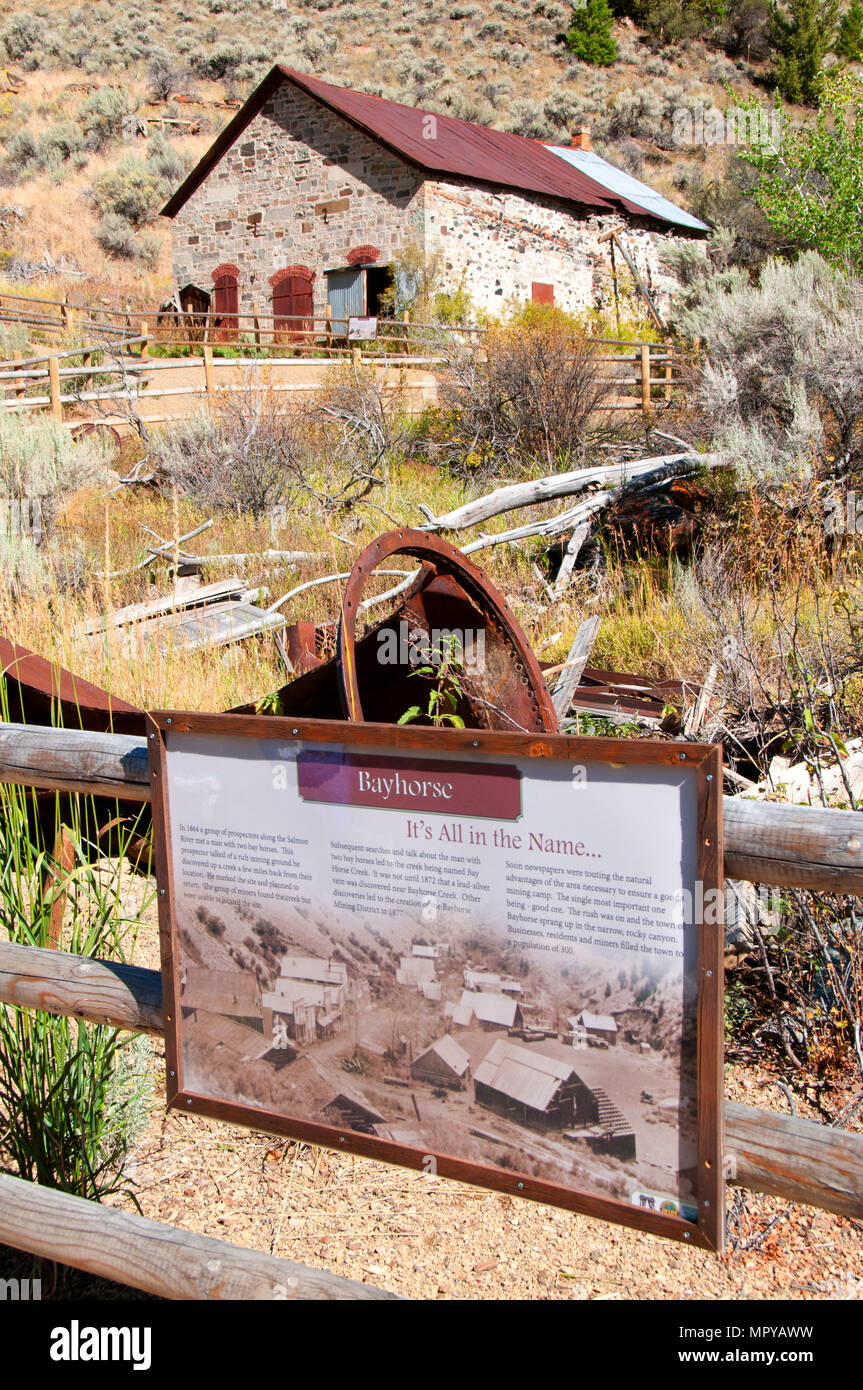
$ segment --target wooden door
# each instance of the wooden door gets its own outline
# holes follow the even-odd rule
[[[307,341],[312,330],[313,296],[312,282],[309,278],[288,273],[273,285],[272,302],[276,341]]]
[[[215,330],[214,337],[220,340],[236,339],[238,332],[238,273],[235,267],[224,266],[218,268],[214,275],[214,287],[212,299],[213,322]]]

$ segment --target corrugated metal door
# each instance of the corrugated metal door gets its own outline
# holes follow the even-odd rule
[[[354,270],[327,273],[327,298],[332,317],[332,332],[338,336],[347,336],[348,320],[350,316],[362,316],[364,312],[364,286],[363,279],[364,271]]]

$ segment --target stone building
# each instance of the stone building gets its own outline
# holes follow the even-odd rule
[[[440,289],[464,288],[478,308],[497,316],[511,302],[538,301],[577,311],[600,304],[611,294],[612,244],[606,234],[615,229],[645,286],[660,303],[672,285],[660,270],[660,251],[672,236],[702,236],[709,228],[590,152],[583,134],[578,151],[567,150],[345,89],[277,65],[268,74],[162,210],[173,222],[175,288],[185,309],[210,310],[230,327],[237,314],[272,314],[287,332],[329,315],[340,326],[351,315],[375,315],[400,259],[411,249],[440,263]]]

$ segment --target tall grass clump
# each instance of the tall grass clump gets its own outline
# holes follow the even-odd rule
[[[144,1124],[149,1106],[150,1056],[148,1044],[112,1028],[0,1004],[0,1164],[27,1180],[94,1200],[126,1188],[123,1167],[129,1148]],[[44,845],[34,793],[0,784],[0,936],[21,945],[44,948],[53,944],[52,916],[63,901],[67,925],[62,935],[62,948],[77,955],[121,960],[128,957],[140,915],[126,912],[121,893],[121,859],[98,859],[96,809],[91,799],[72,800],[64,836],[65,852],[56,860]]]

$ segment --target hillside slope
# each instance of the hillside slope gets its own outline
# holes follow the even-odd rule
[[[764,66],[730,59],[696,39],[665,48],[625,19],[615,25],[618,59],[606,69],[577,62],[560,41],[571,11],[559,2],[473,4],[470,0],[369,0],[363,5],[314,0],[288,5],[282,0],[190,0],[183,4],[116,6],[101,0],[78,8],[59,3],[11,7],[0,32],[10,62],[0,88],[0,269],[20,281],[55,263],[116,297],[149,301],[170,282],[170,227],[156,222],[157,195],[129,210],[129,200],[105,198],[104,176],[117,168],[153,163],[153,141],[117,119],[109,132],[87,133],[87,106],[100,91],[128,114],[163,122],[157,191],[169,190],[202,152],[271,62],[280,61],[328,80],[537,138],[569,143],[571,132],[586,123],[592,130],[594,148],[685,206],[704,212],[704,192],[719,179],[734,146],[676,143],[680,111],[739,103],[763,91]]]

